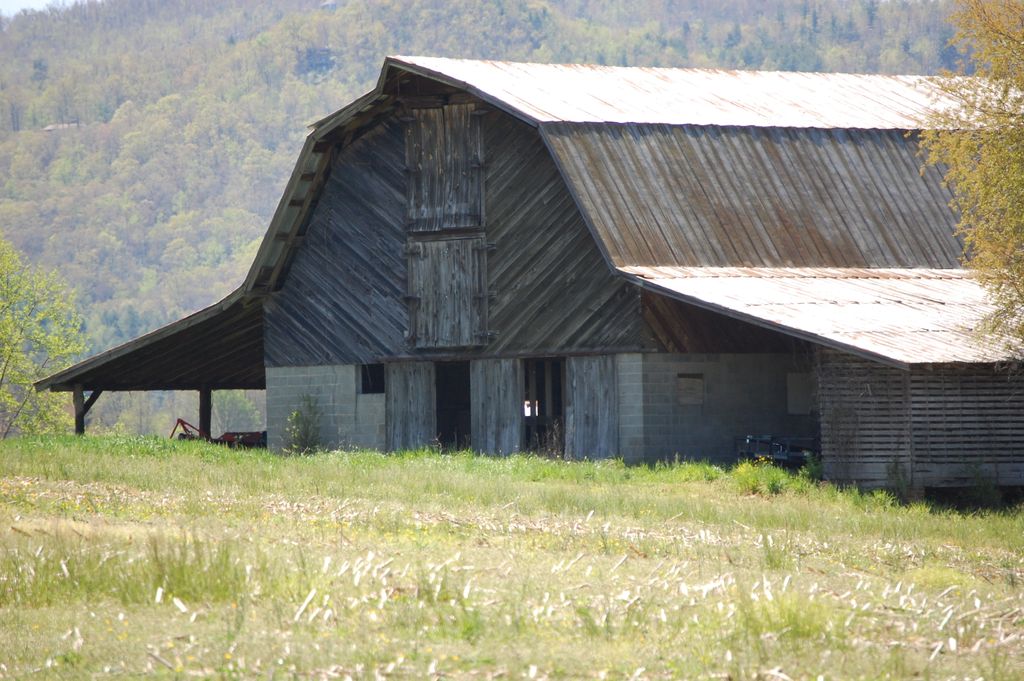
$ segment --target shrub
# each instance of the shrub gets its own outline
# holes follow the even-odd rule
[[[785,491],[790,485],[792,478],[786,471],[771,464],[754,460],[756,461],[744,461],[736,465],[731,472],[731,476],[741,493],[773,496]]]
[[[804,479],[815,482],[820,481],[824,479],[824,470],[823,461],[821,455],[817,453],[811,453],[807,455],[805,464],[799,469],[799,475]]]
[[[315,397],[307,394],[302,396],[300,400],[300,407],[289,414],[287,421],[286,431],[287,443],[283,451],[289,455],[306,455],[321,450],[322,446],[320,439],[320,425],[322,412]]]

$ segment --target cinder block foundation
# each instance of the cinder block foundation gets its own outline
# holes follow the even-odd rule
[[[286,433],[289,414],[302,408],[305,396],[309,396],[315,403],[320,412],[320,438],[322,446],[329,449],[365,448],[383,450],[385,443],[385,394],[360,394],[360,365],[326,365],[297,367],[270,367],[266,368],[268,446],[273,450],[279,450],[288,445]]]

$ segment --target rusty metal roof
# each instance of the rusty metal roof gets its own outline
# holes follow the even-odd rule
[[[547,124],[541,130],[583,212],[614,265],[856,267],[908,267],[957,268],[963,245],[955,235],[956,217],[947,205],[952,197],[936,167],[921,168],[916,141],[901,131],[734,128],[650,125]]]
[[[984,336],[976,331],[982,319],[992,308],[982,287],[965,270],[929,269],[622,267],[618,270],[641,285],[686,302],[904,368],[914,364],[949,363],[985,363],[1009,359],[1015,354],[1007,341]]]
[[[922,119],[936,106],[948,106],[929,77],[853,74],[778,72],[519,63],[515,62],[398,56],[389,58],[385,66],[392,65],[470,90],[535,123],[558,122],[602,122],[777,127],[920,129]]]

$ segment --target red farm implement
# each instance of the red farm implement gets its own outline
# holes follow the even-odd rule
[[[204,432],[197,427],[181,418],[178,418],[170,435],[170,439],[189,440],[205,440],[217,444],[222,444],[232,447],[241,447],[245,448],[266,447],[266,431],[258,431],[225,432],[219,438],[211,438],[209,434]]]

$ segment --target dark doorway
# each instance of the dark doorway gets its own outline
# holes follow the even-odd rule
[[[525,359],[524,363],[525,377],[524,384],[525,388],[524,405],[525,441],[527,449],[551,455],[560,456],[564,451],[564,409],[563,405],[564,363],[560,358]]]
[[[471,447],[471,423],[470,368],[469,362],[441,362],[435,364],[436,410],[438,441],[443,449],[459,449]]]

